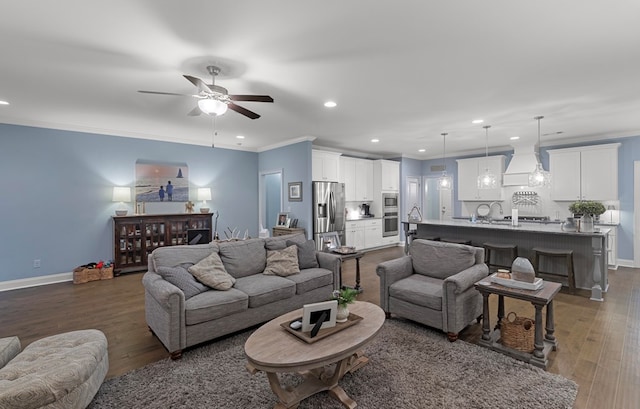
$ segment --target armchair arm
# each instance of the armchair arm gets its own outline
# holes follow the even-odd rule
[[[445,279],[444,282],[445,291],[452,291],[456,294],[460,294],[473,286],[474,283],[488,276],[488,268],[486,264],[482,263],[480,264],[476,264],[464,270]]]
[[[386,312],[388,312],[388,306],[389,288],[394,282],[407,277],[413,274],[413,266],[411,256],[403,256],[403,257],[378,264],[376,269],[376,273],[380,278],[380,307]]]
[[[178,288],[164,279],[156,273],[151,272],[147,272],[143,277],[142,281],[145,288],[145,316],[147,324],[165,346],[170,353],[181,350],[186,347],[185,310],[185,302],[184,293]]]
[[[333,279],[334,289],[339,289],[341,278],[341,268],[342,264],[340,256],[331,253],[321,252],[316,251],[316,256],[319,266],[323,268],[327,269],[333,272]]]

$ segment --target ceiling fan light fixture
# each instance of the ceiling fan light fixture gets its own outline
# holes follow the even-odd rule
[[[206,114],[211,115],[221,116],[226,112],[228,107],[226,103],[215,99],[205,98],[207,99],[200,99],[198,102],[198,106],[201,111]]]

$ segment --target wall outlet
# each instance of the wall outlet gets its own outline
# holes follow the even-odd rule
[[[40,268],[41,266],[41,260],[39,259],[34,259],[33,262],[33,268]]]

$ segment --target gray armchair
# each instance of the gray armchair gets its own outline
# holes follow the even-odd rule
[[[445,331],[451,342],[457,340],[459,332],[475,319],[482,315],[482,296],[474,288],[474,283],[488,276],[488,269],[484,261],[484,249],[465,245],[417,239],[411,242],[409,255],[382,263],[377,266],[376,272],[380,279],[380,303],[387,316],[393,314]]]

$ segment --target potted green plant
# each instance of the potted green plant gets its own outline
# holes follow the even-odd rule
[[[349,314],[348,305],[354,302],[359,292],[353,288],[345,287],[340,290],[334,290],[332,294],[332,298],[338,302],[338,306],[336,316],[336,322],[346,322],[350,313]]]
[[[593,219],[604,213],[606,209],[602,203],[594,201],[579,201],[572,203],[569,207],[569,211],[573,213],[575,218],[578,215],[582,215],[579,231],[586,232],[592,232],[594,223]]]

